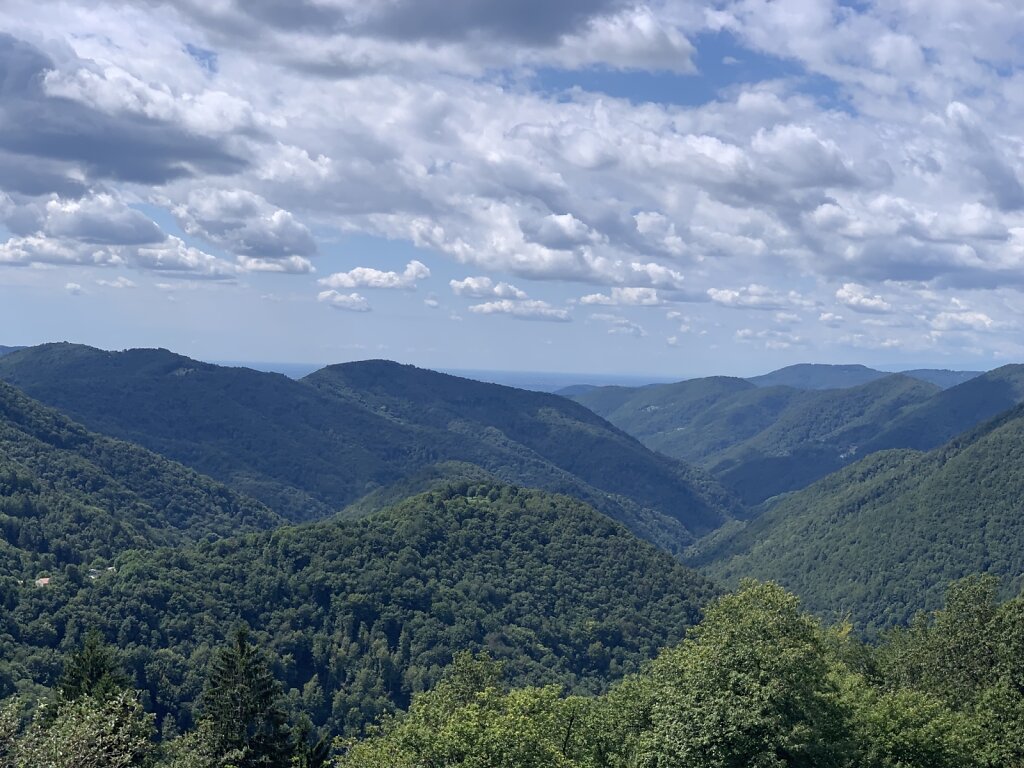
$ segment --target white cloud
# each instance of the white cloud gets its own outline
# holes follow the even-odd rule
[[[383,271],[367,267],[358,267],[346,272],[335,273],[318,281],[322,285],[337,289],[365,288],[415,290],[417,282],[430,276],[430,271],[422,262],[412,259],[401,273],[393,271]]]
[[[65,290],[71,295],[75,296],[80,295],[84,292],[82,287],[80,284],[73,282],[68,282],[65,286]]]
[[[667,302],[656,289],[643,287],[613,287],[610,295],[601,293],[585,295],[579,299],[580,303],[586,305],[631,306],[661,306]]]
[[[640,338],[648,335],[644,327],[639,324],[632,321],[625,317],[618,315],[602,313],[596,313],[589,316],[591,320],[605,323],[609,325],[608,334],[617,335],[628,335]]]
[[[865,286],[854,283],[846,283],[836,291],[835,297],[838,302],[857,312],[875,314],[887,314],[893,311],[893,306],[880,296],[871,294]]]
[[[985,313],[974,311],[957,311],[955,312],[942,312],[936,315],[931,321],[931,327],[938,331],[989,331],[996,325],[992,318]]]
[[[778,310],[788,308],[813,306],[813,302],[807,299],[795,291],[783,293],[759,284],[751,284],[737,289],[721,289],[711,288],[706,292],[713,302],[726,307],[763,310]]]
[[[136,283],[122,275],[117,278],[112,280],[99,279],[95,281],[97,285],[116,289],[124,289],[137,287]]]
[[[503,299],[470,306],[468,311],[480,314],[506,314],[519,319],[558,322],[567,322],[571,320],[571,316],[567,310],[553,307],[546,302],[538,300],[515,301],[507,299]]]
[[[369,312],[371,308],[366,298],[357,293],[344,294],[334,290],[326,290],[318,293],[317,300],[320,302],[324,302],[337,309],[356,312]]]
[[[456,295],[477,298],[527,299],[527,293],[506,282],[495,283],[492,279],[486,276],[467,277],[462,280],[451,280],[448,285]]]

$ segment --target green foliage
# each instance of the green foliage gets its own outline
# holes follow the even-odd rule
[[[796,599],[775,585],[748,583],[739,592],[714,602],[702,622],[681,645],[666,650],[655,662],[599,697],[565,697],[554,687],[504,690],[486,657],[459,656],[449,674],[432,690],[416,696],[407,714],[385,719],[366,739],[350,741],[337,768],[463,766],[472,768],[550,766],[569,768],[790,768],[1016,768],[1024,763],[1006,743],[1006,735],[1024,733],[1024,711],[991,707],[985,696],[947,700],[942,693],[900,683],[888,673],[892,663],[874,658],[903,654],[886,642],[878,649],[860,645],[845,629],[829,630],[801,610]],[[950,609],[927,622],[932,628],[959,623],[963,606],[956,603],[976,586],[968,583],[953,590]],[[917,659],[944,652],[950,663],[972,665],[966,645],[940,651],[937,646],[919,649]],[[996,612],[1017,610],[1015,601],[999,606]],[[1012,646],[996,651],[1009,656]]]
[[[903,414],[929,401],[939,390],[934,386],[903,375],[892,375],[841,389],[798,388],[778,385],[758,387],[746,380],[716,377],[624,390],[616,387],[611,394],[601,387],[574,397],[654,449],[683,460],[700,464],[750,505],[783,492],[801,488],[863,455],[863,446]]]
[[[868,633],[908,622],[917,610],[938,608],[946,585],[969,574],[987,572],[1007,579],[1010,592],[1018,592],[1024,572],[1024,519],[1019,515],[1024,494],[1024,410],[1017,409],[927,454],[905,451],[882,451],[800,492],[779,499],[756,519],[702,546],[690,561],[729,585],[746,576],[774,580],[797,592],[811,609],[832,620],[848,616]]]
[[[578,500],[496,485],[455,487],[420,496],[364,520],[327,522],[182,548],[124,554],[117,561],[117,572],[78,588],[64,583],[45,590],[22,586],[11,591],[10,637],[0,636],[0,650],[12,663],[12,676],[52,685],[60,658],[52,649],[77,627],[96,627],[120,648],[131,675],[164,727],[188,728],[212,649],[221,644],[226,628],[242,621],[253,627],[253,641],[281,660],[274,670],[285,686],[289,710],[307,710],[315,725],[352,733],[381,713],[407,706],[411,695],[430,687],[458,651],[486,649],[504,662],[516,683],[561,684],[574,691],[597,691],[681,637],[713,591],[705,580]]]
[[[845,732],[845,713],[830,677],[821,628],[799,609],[797,600],[775,585],[748,585],[738,593],[721,599],[710,606],[702,623],[680,646],[662,655],[649,672],[654,679],[649,731],[640,739],[640,755],[658,768],[711,768],[715,766],[743,766],[765,768],[788,766],[826,767],[842,765],[850,752]]]
[[[223,757],[229,756],[238,768],[271,768],[285,764],[293,752],[290,730],[287,725],[287,715],[281,704],[281,690],[266,661],[251,643],[246,629],[240,627],[235,633],[230,644],[216,652],[211,660],[201,701],[201,722],[207,726],[204,730],[209,746],[207,751]]]
[[[63,701],[74,701],[87,696],[102,699],[111,697],[128,687],[127,681],[116,657],[115,649],[105,644],[98,631],[93,630],[87,633],[80,648],[70,655],[65,664],[63,673],[57,685],[58,694]]]
[[[651,451],[584,408],[557,396],[478,382],[382,361],[332,366],[299,381],[246,369],[213,366],[160,350],[133,350],[111,353],[75,345],[51,343],[0,357],[0,377],[98,431],[135,442],[186,464],[264,502],[293,521],[325,517],[371,494],[431,473],[433,467],[459,462],[480,468],[501,481],[575,495],[644,537],[676,552],[742,510],[740,504],[708,476]]]
[[[53,410],[33,401],[11,387],[0,382],[0,575],[34,580],[41,575],[81,582],[88,577],[88,566],[128,549],[180,544],[189,541],[274,527],[281,520],[260,504],[240,496],[190,470],[136,446],[90,433]]]
[[[154,717],[144,712],[134,692],[123,690],[104,699],[85,697],[61,705],[54,715],[40,708],[31,722],[24,730],[9,728],[10,717],[8,708],[0,716],[0,765],[4,768],[145,768],[150,765],[155,753],[155,746],[151,739]]]
[[[373,739],[353,744],[339,763],[339,768],[368,768],[385,765],[407,768],[429,765],[477,768],[597,768],[590,739],[594,726],[592,713],[598,701],[576,697],[562,698],[558,685],[507,691],[501,689],[499,669],[486,656],[458,655],[449,672],[434,689],[417,697],[406,716],[386,720]]]

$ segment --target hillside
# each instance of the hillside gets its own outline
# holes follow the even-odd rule
[[[594,390],[573,398],[593,409],[655,450],[705,468],[751,505],[782,492],[800,488],[852,461],[863,453],[862,444],[876,438],[892,421],[938,394],[939,388],[902,375],[890,375],[862,385],[842,389],[806,390],[789,387],[757,387],[746,380],[716,377],[610,393]]]
[[[82,627],[95,626],[121,647],[135,677],[156,712],[187,724],[211,650],[240,618],[252,626],[260,643],[288,661],[278,672],[318,723],[353,732],[384,709],[407,705],[410,695],[431,685],[456,651],[484,649],[505,662],[514,682],[561,683],[576,691],[596,691],[653,656],[660,646],[678,641],[713,591],[706,580],[575,499],[487,484],[424,494],[364,520],[325,522],[191,547],[121,555],[109,577],[78,585],[60,578],[47,590],[6,586],[4,598],[9,609],[0,620],[0,678],[0,696],[20,677],[51,683],[57,672],[53,647],[71,647]],[[66,635],[43,627],[79,628]]]
[[[782,368],[764,375],[747,378],[749,382],[760,387],[783,386],[811,390],[844,388],[861,385],[883,378],[889,374],[861,365],[797,364]]]
[[[137,446],[91,433],[54,410],[37,403],[7,384],[0,383],[0,575],[31,579],[57,572],[67,566],[88,566],[132,548],[150,548],[274,527],[282,521],[265,507],[183,467]]]
[[[871,631],[908,620],[917,610],[938,608],[946,583],[974,572],[986,572],[1005,578],[1014,594],[1022,587],[1024,556],[1024,407],[1020,407],[926,454],[909,450],[879,452],[803,490],[780,499],[753,521],[702,543],[690,561],[724,583],[735,583],[741,576],[775,580],[800,594],[810,608],[832,619],[850,615],[858,626]]]
[[[278,374],[204,364],[163,350],[102,351],[77,345],[56,344],[26,349],[0,359],[0,377],[73,416],[92,429],[137,442],[192,467],[258,499],[292,520],[319,519],[372,495],[384,502],[418,490],[449,477],[477,476],[479,468],[502,481],[574,495],[623,523],[640,535],[675,551],[742,511],[738,503],[706,475],[653,452],[582,407],[556,396],[487,384],[380,361],[327,368],[298,382]]]
[[[5,355],[19,350],[25,347],[11,346],[6,346],[0,345],[0,357]]]
[[[902,372],[903,374],[935,385],[945,389],[964,383],[983,374],[983,371],[963,371],[944,369],[913,369]]]
[[[939,393],[920,407],[909,411],[891,422],[873,439],[865,444],[864,451],[872,451],[895,447],[927,450],[937,447],[961,433],[1011,408],[1024,401],[1024,365],[1007,365],[993,370]]]

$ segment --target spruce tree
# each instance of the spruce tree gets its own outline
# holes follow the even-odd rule
[[[105,643],[97,630],[91,630],[86,635],[80,648],[71,655],[66,662],[62,676],[58,683],[58,692],[61,699],[66,702],[75,701],[86,696],[102,699],[106,699],[128,688],[128,681],[118,662],[115,649]]]
[[[278,768],[289,764],[293,752],[286,714],[280,703],[281,690],[266,661],[249,639],[246,628],[238,628],[230,644],[217,652],[211,662],[202,699],[202,714],[212,751],[219,756],[231,756],[231,762],[239,768]]]

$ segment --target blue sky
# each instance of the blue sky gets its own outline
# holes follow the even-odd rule
[[[0,345],[72,340],[107,348],[161,346],[204,359],[325,363],[381,356],[435,368],[584,372],[665,377],[756,373],[796,362],[859,362],[888,368],[934,366],[980,369],[1021,360],[1024,260],[1024,83],[1021,72],[1024,11],[1015,3],[796,0],[488,2],[311,0],[289,3],[10,0],[0,11]]]

